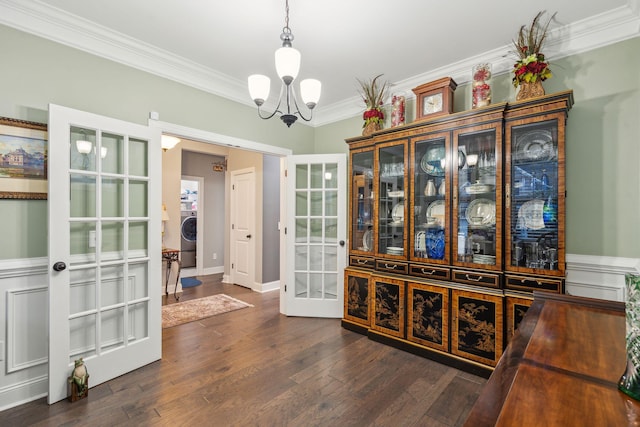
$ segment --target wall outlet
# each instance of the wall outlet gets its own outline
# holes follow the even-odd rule
[[[213,253],[212,259],[215,260],[217,259],[217,253]]]

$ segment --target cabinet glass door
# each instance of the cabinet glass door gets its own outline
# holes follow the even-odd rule
[[[449,189],[450,177],[448,153],[450,148],[449,143],[449,133],[431,136],[427,139],[417,139],[412,142],[413,182],[413,204],[410,211],[413,215],[413,229],[411,245],[411,258],[420,261],[438,263],[448,263],[449,257],[449,238],[448,234],[449,224]]]
[[[491,124],[454,132],[454,163],[458,165],[458,173],[454,175],[454,201],[453,224],[454,264],[476,268],[498,270],[501,266],[501,190],[501,139],[500,124]]]
[[[356,253],[373,254],[374,246],[373,213],[374,209],[373,200],[374,195],[373,188],[373,166],[374,158],[373,149],[363,151],[355,151],[351,153],[351,193],[352,214],[350,230],[351,251]]]
[[[506,129],[508,137],[510,165],[507,174],[508,191],[507,206],[507,253],[506,263],[510,271],[535,272],[543,269],[545,274],[560,273],[559,269],[563,268],[564,250],[558,243],[564,241],[564,227],[560,226],[559,218],[563,218],[564,203],[564,190],[563,167],[559,167],[564,160],[563,143],[559,143],[558,120],[549,120],[534,122],[518,122],[508,123]]]
[[[380,255],[393,258],[406,257],[405,220],[408,208],[405,202],[406,180],[405,164],[407,145],[403,144],[383,144],[378,147],[378,192],[377,235],[378,241],[377,250]]]

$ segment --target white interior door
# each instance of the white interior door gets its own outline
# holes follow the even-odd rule
[[[343,273],[346,263],[346,156],[342,154],[288,156],[287,161],[287,207],[286,264],[284,298],[285,302],[283,311],[285,315],[320,317],[342,317],[343,309]]]
[[[52,268],[49,277],[49,404],[68,396],[68,379],[76,359],[83,358],[89,373],[89,385],[94,386],[161,358],[161,332],[160,297],[161,269],[160,132],[150,128],[50,104],[49,111],[49,259]]]
[[[247,287],[253,288],[255,283],[255,261],[256,257],[255,246],[256,218],[255,183],[255,171],[251,168],[232,172],[231,177],[231,208],[230,212],[231,220],[231,278],[233,283]]]

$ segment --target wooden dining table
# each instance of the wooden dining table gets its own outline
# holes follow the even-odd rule
[[[618,390],[618,381],[626,369],[625,303],[540,292],[534,292],[534,301],[467,418],[465,427],[502,426],[556,426],[561,427],[581,426],[640,426],[640,402]]]

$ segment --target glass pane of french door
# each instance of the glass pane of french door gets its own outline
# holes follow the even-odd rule
[[[147,159],[148,141],[108,132],[77,126],[70,126],[70,207],[69,230],[70,252],[69,333],[70,347],[68,357],[70,363],[81,357],[86,360],[129,345],[134,342],[148,337],[149,290],[148,285],[148,231],[149,227],[148,192],[149,173],[146,161],[133,161],[131,157],[138,159]]]
[[[295,190],[296,207],[295,212],[295,280],[294,289],[296,298],[327,299],[334,300],[338,298],[338,292],[337,288],[338,280],[337,245],[338,207],[337,164],[333,163],[321,164],[297,164],[295,174],[296,179]]]

